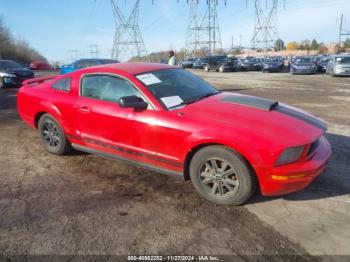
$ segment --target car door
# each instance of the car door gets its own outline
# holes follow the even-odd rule
[[[154,129],[156,128],[156,115],[150,103],[148,109],[141,111],[136,111],[132,108],[120,108],[119,101],[121,97],[135,95],[142,98],[147,101],[141,92],[127,80],[119,76],[107,74],[89,74],[81,77],[80,84],[80,95],[74,107],[76,111],[76,126],[77,134],[84,145],[91,149],[114,154],[127,159],[154,164],[152,159],[156,153],[156,141]]]

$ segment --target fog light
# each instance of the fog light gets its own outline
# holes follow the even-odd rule
[[[282,176],[272,175],[272,179],[277,180],[284,181],[292,179],[297,179],[302,178],[306,176],[305,174],[293,174],[295,175],[290,175]]]

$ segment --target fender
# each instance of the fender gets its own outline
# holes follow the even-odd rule
[[[208,130],[202,130],[192,134],[184,141],[187,145],[187,152],[184,153],[183,161],[185,161],[190,153],[196,148],[200,147],[201,145],[212,144],[217,144],[221,145],[226,146],[234,150],[240,154],[252,165],[258,165],[263,163],[263,158],[255,146],[251,144],[251,140],[247,139],[249,143],[245,141],[245,137],[240,137],[238,140],[232,133],[228,137],[223,133],[223,137],[219,138],[208,137]],[[239,141],[239,143],[236,142]]]
[[[62,114],[58,108],[58,107],[53,104],[53,103],[46,101],[41,101],[39,104],[38,109],[35,115],[34,119],[36,118],[37,114],[43,112],[51,114],[58,122],[64,130],[65,122],[63,119]]]

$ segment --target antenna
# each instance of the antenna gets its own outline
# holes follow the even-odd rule
[[[195,57],[199,55],[212,55],[221,52],[222,50],[221,34],[220,33],[218,16],[217,12],[218,0],[206,0],[206,10],[203,17],[199,13],[199,0],[188,0],[190,8],[189,17],[189,21],[187,29],[187,33],[185,51],[185,57]],[[224,1],[225,6],[227,1]]]
[[[277,22],[277,18],[278,4],[279,0],[265,0],[265,5],[262,0],[255,0],[254,7],[255,5],[255,24],[253,36],[251,42],[252,49],[258,49],[266,51],[274,46],[275,41],[278,39]]]
[[[127,21],[119,8],[117,1],[119,0],[111,0],[112,9],[116,25],[116,30],[115,34],[113,47],[112,52],[112,58],[119,60],[126,59],[133,56],[142,57],[147,56],[146,48],[140,31],[138,22],[139,20],[140,0],[136,0],[131,14]]]

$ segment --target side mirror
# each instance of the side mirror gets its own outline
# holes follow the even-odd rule
[[[120,107],[125,108],[132,108],[136,110],[143,110],[147,109],[148,105],[143,99],[134,95],[135,96],[129,96],[121,97],[119,101]]]

